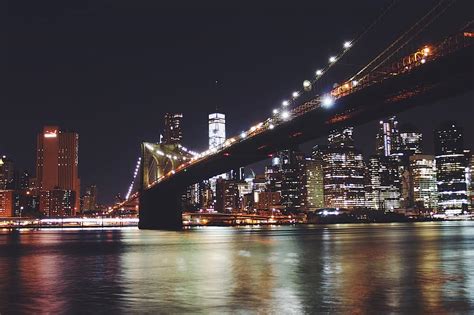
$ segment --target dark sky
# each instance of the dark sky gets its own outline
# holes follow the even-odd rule
[[[140,141],[157,141],[165,111],[178,111],[184,113],[184,145],[199,151],[207,146],[207,114],[217,106],[226,113],[228,134],[235,134],[268,116],[272,109],[327,61],[329,55],[339,52],[344,41],[353,39],[371,24],[393,1],[313,1],[306,3],[268,1],[234,2],[178,1],[174,4],[161,1],[30,1],[7,0],[0,10],[1,27],[0,72],[0,152],[13,158],[19,167],[34,171],[35,149],[35,135],[47,124],[57,124],[64,128],[76,130],[80,135],[80,173],[83,187],[96,182],[101,193],[101,201],[111,201],[114,194],[127,190],[139,150]],[[438,1],[397,1],[373,29],[367,33],[327,77],[327,82],[337,82],[362,66]],[[466,128],[466,147],[473,148],[474,127],[473,92],[453,99],[446,99],[429,107],[420,107],[399,115],[400,122],[416,123],[425,134],[425,146],[428,153],[432,152],[432,129],[444,119],[454,119]],[[470,1],[457,1],[433,27],[419,36],[429,39],[457,30],[473,12]],[[366,154],[372,154],[376,122],[356,128],[357,143]]]

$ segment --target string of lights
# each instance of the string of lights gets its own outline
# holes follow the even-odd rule
[[[128,190],[125,199],[128,200],[132,192],[135,182],[137,176],[140,168],[141,162],[141,157],[139,157],[136,164],[136,168],[135,169],[133,178]]]

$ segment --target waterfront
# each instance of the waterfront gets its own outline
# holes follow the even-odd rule
[[[412,223],[245,227],[215,227],[195,228],[180,232],[142,231],[135,228],[97,229],[59,229],[0,231],[0,313],[7,314],[12,312],[35,313],[105,312],[109,313],[182,312],[216,313],[242,311],[254,312],[303,313],[323,312],[340,313],[468,313],[474,311],[474,222],[428,222]]]

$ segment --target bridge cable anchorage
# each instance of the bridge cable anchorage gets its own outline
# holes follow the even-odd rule
[[[377,69],[391,58],[394,54],[398,52],[404,47],[416,36],[423,30],[428,26],[449,8],[456,0],[448,1],[448,5],[442,9],[442,11],[436,15],[424,25],[418,29],[419,25],[429,18],[431,14],[443,5],[447,1],[441,0],[430,10],[420,19],[406,31],[401,35],[385,49],[371,61],[354,75],[345,81],[351,81],[355,80],[360,77],[364,77],[368,74],[363,74],[367,69],[369,73]],[[369,68],[400,42],[408,35],[414,30],[418,31],[413,35],[402,45],[379,63],[373,68],[369,70]],[[363,79],[359,79],[360,82]]]

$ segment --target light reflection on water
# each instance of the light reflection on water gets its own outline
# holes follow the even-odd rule
[[[474,222],[450,222],[445,223],[390,224],[241,228],[201,228],[178,232],[142,231],[132,228],[101,230],[52,230],[9,232],[0,230],[0,313],[9,313],[13,311],[61,313],[78,312],[162,312],[166,313],[187,312],[219,313],[224,312],[307,313],[322,312],[341,313],[468,313],[474,311]]]

